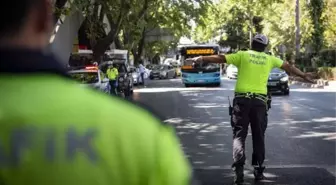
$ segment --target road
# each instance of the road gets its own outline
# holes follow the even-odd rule
[[[335,114],[336,108],[336,100],[335,91],[319,89],[310,89],[292,85],[290,96],[274,95],[271,109],[269,115],[269,122],[266,135],[266,161],[267,169],[265,174],[267,178],[264,182],[255,184],[287,184],[308,185],[312,184],[321,185],[335,185],[336,118]],[[216,88],[204,87],[185,88],[181,83],[180,79],[150,81],[146,88],[141,88],[135,91],[134,100],[144,103],[151,107],[164,117],[166,122],[174,126],[182,144],[183,149],[194,167],[196,176],[203,184],[231,184],[233,177],[231,169],[232,157],[232,130],[230,124],[230,118],[228,114],[228,96],[232,97],[235,80],[230,80],[223,78],[221,87]],[[246,147],[247,161],[245,178],[248,184],[254,184],[252,172],[250,164],[252,145],[251,134],[248,135]]]

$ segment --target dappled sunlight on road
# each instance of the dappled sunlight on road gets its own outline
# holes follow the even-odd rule
[[[315,88],[293,88],[289,90],[292,92],[306,92],[310,93],[309,92],[313,93],[324,92],[336,92],[336,89],[331,89]]]
[[[188,104],[194,108],[228,108],[229,106],[229,105],[214,103],[199,103],[195,104]]]
[[[329,133],[325,133],[317,132],[309,131],[311,132],[307,132],[298,136],[294,136],[293,138],[300,138],[298,139],[305,138],[309,138],[322,137],[324,141],[325,140],[336,140],[336,132]]]
[[[166,92],[170,92],[189,91],[197,90],[198,91],[218,91],[233,90],[233,88],[227,88],[215,87],[198,87],[182,88],[184,87],[177,88],[167,87],[163,87],[161,88],[151,88],[135,89],[134,92],[145,93],[153,93]]]

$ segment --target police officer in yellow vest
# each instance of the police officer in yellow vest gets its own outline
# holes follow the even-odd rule
[[[9,10],[7,6],[0,6],[0,156],[0,184],[15,185],[29,184],[36,185],[138,185],[188,185],[191,178],[190,165],[184,155],[173,129],[163,123],[150,112],[128,101],[115,97],[110,97],[87,88],[83,88],[70,78],[64,66],[57,61],[55,57],[46,51],[54,23],[52,6],[50,0],[13,0],[6,2],[8,6],[19,11]]]
[[[109,80],[110,88],[110,93],[111,95],[115,95],[117,94],[116,92],[117,82],[117,78],[119,74],[118,69],[117,69],[115,64],[111,64],[107,70],[107,76]]]
[[[308,82],[313,83],[309,75],[305,73],[276,57],[266,54],[265,50],[268,44],[268,39],[265,35],[259,34],[253,38],[251,50],[239,51],[236,53],[225,55],[202,56],[191,59],[195,62],[216,63],[225,63],[235,65],[238,69],[238,79],[235,88],[235,97],[233,101],[233,108],[231,113],[231,124],[233,131],[233,157],[234,161],[232,166],[235,173],[235,184],[243,184],[244,180],[245,150],[245,142],[248,132],[249,123],[251,127],[253,142],[252,164],[254,167],[254,175],[256,180],[261,180],[265,178],[263,174],[265,168],[263,165],[265,158],[265,143],[264,143],[267,120],[267,83],[270,72],[274,68],[280,68],[284,70],[288,73],[296,75],[301,77]]]

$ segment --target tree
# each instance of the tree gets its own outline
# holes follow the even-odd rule
[[[143,55],[144,47],[148,51],[152,49],[156,50],[156,46],[159,44],[162,46],[168,46],[172,44],[172,43],[176,43],[179,38],[184,35],[188,35],[191,27],[188,21],[191,20],[198,20],[199,15],[202,14],[203,7],[207,5],[207,1],[202,1],[202,3],[198,3],[199,7],[195,7],[194,1],[188,0],[148,0],[148,5],[143,17],[139,19],[139,15],[135,13],[131,15],[126,17],[124,24],[122,25],[122,29],[116,41],[120,43],[118,46],[125,48],[131,51],[134,57],[135,62],[137,63]],[[176,40],[168,42],[160,41],[146,42],[146,38],[147,34],[153,30],[157,30],[159,29],[170,30],[170,34],[174,36]],[[165,52],[167,47],[163,47],[159,52]],[[137,12],[136,5],[134,11],[132,8],[132,12]],[[146,47],[147,44],[150,47]]]
[[[325,21],[324,22],[325,30],[324,35],[325,41],[325,45],[328,47],[332,47],[336,48],[336,8],[336,1],[331,0],[327,0],[326,2],[324,14]]]
[[[325,18],[324,20],[323,14],[325,6],[325,4],[323,0],[309,0],[309,1],[307,4],[311,19],[313,20],[313,26],[314,28],[312,34],[312,43],[314,54],[315,55],[317,55],[319,51],[323,48],[324,44],[324,33],[325,29],[324,24]]]

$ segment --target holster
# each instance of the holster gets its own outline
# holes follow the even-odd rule
[[[230,104],[229,109],[229,115],[232,116],[233,112],[233,108]]]
[[[267,112],[271,107],[272,98],[270,93],[268,93],[267,97],[268,95],[267,104]]]

